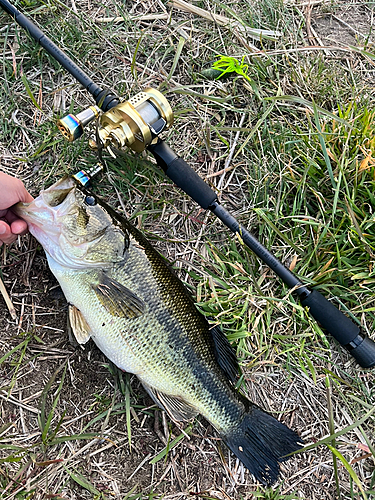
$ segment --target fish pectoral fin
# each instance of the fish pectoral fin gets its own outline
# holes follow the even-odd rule
[[[79,344],[83,344],[87,343],[91,336],[91,332],[90,328],[87,323],[80,310],[75,307],[76,306],[69,304],[69,317],[70,325],[76,339]]]
[[[156,390],[143,382],[142,382],[145,389],[156,404],[168,413],[172,420],[179,421],[186,421],[191,419],[195,417],[199,412],[192,406],[179,398],[168,395]]]
[[[141,299],[125,286],[103,273],[101,281],[98,285],[94,285],[93,289],[100,302],[111,315],[114,316],[130,319],[138,317],[144,313],[145,305]]]

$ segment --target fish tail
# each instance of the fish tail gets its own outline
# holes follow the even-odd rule
[[[304,443],[296,433],[256,406],[251,406],[247,403],[248,409],[239,425],[222,437],[224,441],[231,450],[243,463],[258,481],[268,486],[272,484],[277,480],[279,472],[279,463],[290,458],[284,456],[301,448]]]

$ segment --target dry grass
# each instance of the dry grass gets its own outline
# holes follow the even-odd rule
[[[201,419],[186,427],[186,435],[166,456],[150,462],[181,432],[154,407],[134,378],[120,374],[92,344],[84,349],[71,347],[66,334],[66,307],[36,241],[26,236],[18,244],[0,250],[2,276],[19,318],[13,321],[2,301],[0,350],[0,499],[162,498],[167,499],[306,499],[310,500],[374,498],[374,480],[374,374],[361,368],[314,323],[267,268],[229,238],[229,233],[162,177],[148,157],[128,154],[118,162],[106,156],[109,170],[94,188],[115,207],[122,209],[113,185],[119,190],[127,213],[181,272],[180,276],[196,292],[200,308],[220,323],[236,346],[250,399],[301,433],[306,443],[316,444],[334,433],[345,432],[297,456],[281,467],[280,483],[270,490],[261,489]],[[361,1],[275,1],[202,2],[197,5],[214,17],[193,15],[159,1],[127,2],[72,2],[68,6],[52,1],[20,3],[59,45],[83,63],[88,73],[126,98],[149,85],[165,90],[177,117],[165,140],[217,189],[224,205],[303,278],[352,311],[371,335],[374,329],[374,208],[373,117],[374,53],[372,43],[373,4]],[[97,158],[84,141],[72,145],[62,142],[54,120],[68,111],[92,104],[88,95],[52,60],[0,12],[0,38],[3,55],[0,104],[0,168],[23,179],[33,195],[60,176],[94,164]],[[245,60],[251,82],[236,76],[221,80],[202,79],[199,71],[210,66],[219,53]],[[249,28],[262,28],[282,34],[276,41],[249,37]],[[318,125],[306,100],[352,124],[352,129],[321,111]],[[334,453],[337,449],[350,466]]]

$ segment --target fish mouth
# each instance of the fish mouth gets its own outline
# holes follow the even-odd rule
[[[28,228],[31,234],[36,237],[39,241],[44,240],[47,234],[57,244],[60,231],[60,227],[59,218],[64,215],[70,208],[71,202],[67,199],[76,186],[75,182],[70,177],[64,177],[47,189],[42,191],[39,196],[29,203],[20,202],[13,206],[12,210],[16,215],[22,219],[28,224]]]
[[[35,199],[33,202],[27,203],[20,202],[12,207],[12,212],[16,214],[19,218],[27,222],[29,232],[35,237],[39,239],[47,229],[50,234],[56,230],[56,226],[53,222],[53,214],[47,212],[41,208],[35,207]]]
[[[64,177],[58,181],[47,189],[40,192],[40,196],[43,201],[48,208],[52,208],[59,207],[65,200],[69,194],[73,189],[77,187],[76,183],[74,181],[71,177]]]
[[[36,225],[45,224],[47,220],[52,222],[53,216],[52,217],[53,212],[57,212],[59,208],[67,198],[69,193],[77,186],[71,177],[64,177],[51,186],[47,189],[42,191],[39,196],[29,203],[20,202],[13,206],[12,210],[16,215],[25,220],[28,224],[33,223]]]
[[[30,215],[30,214],[27,209],[31,204],[32,202],[27,203],[21,202],[18,203],[11,207],[11,209],[13,213],[14,213],[21,218],[25,220],[26,220],[27,223]]]

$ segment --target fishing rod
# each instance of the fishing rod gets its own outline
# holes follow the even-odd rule
[[[124,102],[110,90],[102,89],[36,26],[32,21],[19,11],[7,0],[0,0],[0,6],[22,27],[92,95],[96,104],[76,115],[70,114],[58,121],[58,127],[67,140],[74,141],[82,135],[85,126],[93,120],[97,120],[97,135],[103,147],[108,149],[111,153],[129,148],[139,153],[147,149],[154,157],[157,164],[172,181],[204,209],[209,210],[214,214],[269,267],[274,271],[299,299],[302,306],[308,308],[311,316],[344,347],[356,360],[361,367],[368,368],[375,366],[375,342],[364,333],[361,328],[338,309],[317,290],[304,284],[223,207],[218,200],[217,195],[182,158],[177,155],[158,135],[173,124],[173,112],[166,98],[156,89],[148,88]],[[87,186],[92,175],[80,170],[73,177],[82,184]]]

